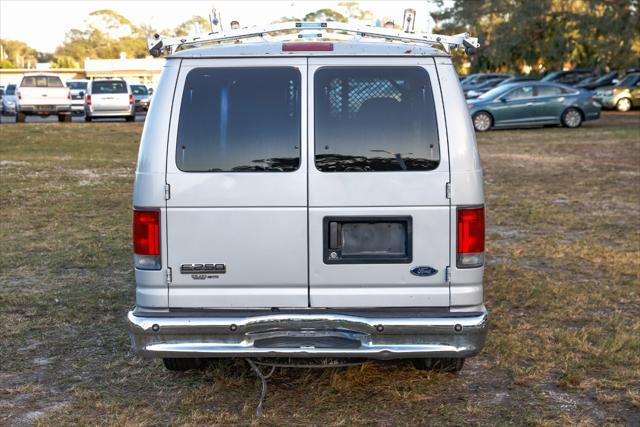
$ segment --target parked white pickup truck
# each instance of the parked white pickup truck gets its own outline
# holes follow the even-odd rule
[[[16,110],[17,114],[16,122],[25,122],[27,115],[36,115],[44,117],[51,115],[57,115],[60,122],[66,122],[71,121],[71,94],[69,89],[64,85],[59,76],[54,74],[39,73],[35,74],[25,74],[22,79],[17,88],[17,106]]]

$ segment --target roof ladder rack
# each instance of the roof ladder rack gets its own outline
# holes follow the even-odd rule
[[[467,54],[473,54],[479,46],[478,39],[465,33],[450,36],[428,33],[399,31],[395,29],[362,25],[348,24],[330,21],[324,22],[293,22],[289,22],[221,31],[181,37],[167,37],[156,34],[148,39],[148,47],[152,56],[158,57],[165,53],[173,54],[178,48],[186,46],[197,46],[208,43],[236,42],[243,39],[256,38],[266,39],[267,35],[284,32],[290,32],[290,36],[298,39],[311,38],[324,38],[329,39],[338,35],[330,33],[319,33],[318,31],[333,31],[355,35],[352,40],[358,40],[363,37],[383,38],[389,41],[420,43],[431,45],[440,44],[447,53],[452,49],[463,47]]]

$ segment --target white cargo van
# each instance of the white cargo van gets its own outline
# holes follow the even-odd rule
[[[417,367],[459,371],[465,358],[477,354],[484,345],[489,315],[483,303],[484,223],[482,172],[473,129],[457,75],[448,54],[431,46],[436,37],[370,27],[366,30],[330,23],[291,23],[289,29],[346,29],[366,38],[341,41],[252,41],[251,36],[284,30],[286,23],[264,29],[245,29],[209,36],[212,41],[246,39],[244,42],[198,47],[173,53],[173,47],[190,43],[157,37],[151,42],[152,54],[171,49],[145,123],[140,149],[133,197],[136,306],[127,316],[134,349],[144,356],[164,358],[166,368],[177,370],[193,367],[203,358],[254,357],[414,359]],[[474,44],[477,40],[464,35],[438,38],[445,47]],[[191,44],[204,43],[202,36]]]

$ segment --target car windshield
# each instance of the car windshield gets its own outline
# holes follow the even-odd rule
[[[15,95],[15,91],[16,85],[8,85],[5,92],[6,95]]]
[[[617,85],[618,86],[633,86],[640,75],[640,73],[635,73],[633,74],[629,74],[622,79]]]
[[[509,90],[513,87],[511,84],[509,84],[502,86],[498,86],[486,92],[478,97],[477,99],[492,99],[497,97]]]
[[[87,84],[87,82],[67,82],[67,87],[73,90],[86,90]]]
[[[542,81],[547,81],[555,79],[561,73],[558,71],[554,71],[556,72],[550,72],[544,76],[541,80]]]
[[[140,85],[133,85],[131,86],[133,94],[138,95],[147,95],[148,93],[146,86]]]

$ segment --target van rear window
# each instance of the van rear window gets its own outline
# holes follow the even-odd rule
[[[249,67],[245,68],[196,68],[186,76],[179,117],[176,152],[176,164],[180,170],[188,172],[286,172],[298,169],[300,162],[300,74],[297,69],[289,67]]]
[[[315,163],[318,170],[325,172],[422,171],[436,169],[440,160],[436,116],[431,85],[427,71],[421,67],[328,67],[317,70],[314,78],[315,92]]]
[[[95,81],[92,83],[91,90],[92,94],[120,94],[128,92],[125,82],[121,81]]]

